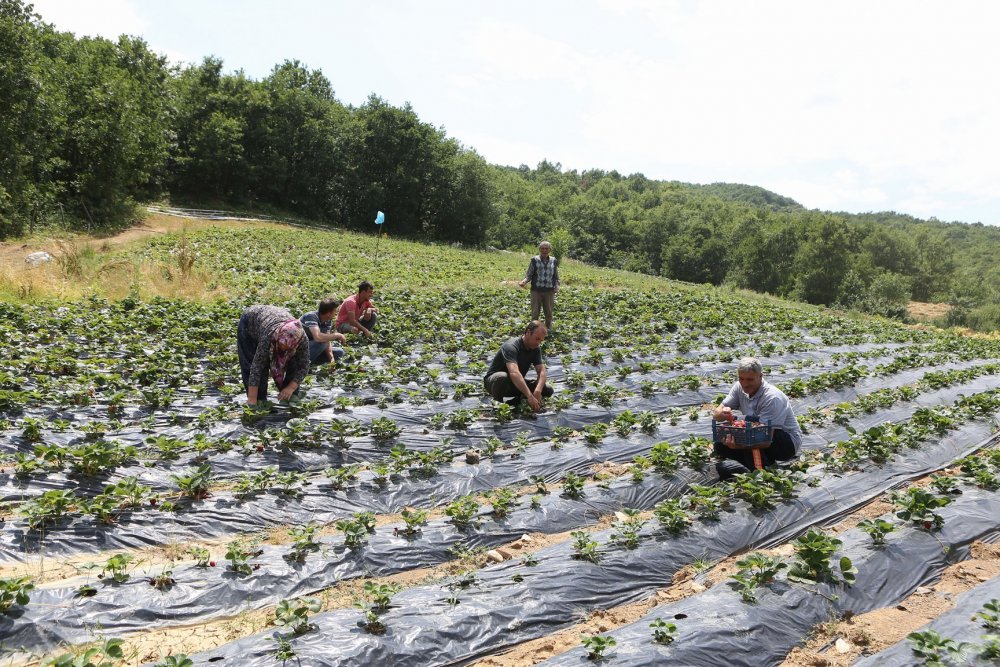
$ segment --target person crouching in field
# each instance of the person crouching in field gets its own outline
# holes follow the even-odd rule
[[[333,345],[334,341],[341,344],[346,343],[346,338],[343,334],[331,331],[334,319],[341,304],[341,299],[329,296],[320,300],[316,311],[305,314],[299,317],[309,341],[309,356],[311,365],[315,366],[338,360],[345,354],[342,347]]]
[[[300,321],[285,309],[268,305],[253,305],[244,310],[238,324],[237,345],[243,383],[246,391],[248,404],[253,405],[266,398],[269,374],[278,389],[278,400],[288,400],[298,388],[309,370],[309,342]]]
[[[514,398],[515,405],[525,399],[535,413],[541,409],[542,398],[553,396],[554,389],[546,383],[547,373],[542,357],[540,347],[547,335],[547,328],[536,320],[529,322],[522,336],[512,338],[503,343],[493,360],[484,378],[484,388],[495,400],[503,402],[505,398]],[[525,375],[532,366],[536,372],[536,379],[526,380]]]
[[[373,329],[376,323],[378,310],[372,303],[371,298],[374,293],[373,285],[367,281],[359,283],[358,292],[346,298],[343,302],[336,319],[336,331],[343,334],[352,333],[359,333],[367,337],[371,337]]]
[[[743,447],[736,445],[732,435],[727,435],[724,441],[714,443],[715,454],[722,459],[716,465],[720,478],[724,480],[745,472],[795,458],[800,452],[802,434],[788,398],[781,390],[763,379],[762,366],[756,358],[747,357],[740,360],[737,370],[738,379],[722,402],[712,413],[716,421],[734,421],[733,409],[737,407],[748,420],[772,425],[772,440],[770,446],[761,448]]]

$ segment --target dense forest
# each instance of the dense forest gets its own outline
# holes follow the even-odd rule
[[[10,238],[51,224],[113,230],[135,219],[137,202],[157,200],[231,206],[250,211],[279,211],[346,228],[369,229],[377,209],[387,212],[387,231],[398,236],[518,249],[547,236],[560,256],[697,283],[725,284],[818,304],[834,305],[901,318],[908,300],[946,301],[954,306],[947,323],[982,329],[1000,329],[1000,227],[922,220],[889,212],[858,215],[807,210],[793,200],[755,186],[735,184],[696,185],[601,170],[567,171],[547,160],[533,168],[494,166],[440,128],[421,120],[409,104],[396,108],[374,94],[360,107],[339,103],[325,74],[292,60],[276,65],[267,77],[256,81],[208,56],[198,65],[172,67],[140,38],[121,36],[116,42],[55,31],[20,0],[0,0],[0,238]]]

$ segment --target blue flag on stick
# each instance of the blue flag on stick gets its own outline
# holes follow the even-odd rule
[[[381,225],[383,224],[385,220],[385,216],[383,212],[378,210],[375,222],[376,225]]]

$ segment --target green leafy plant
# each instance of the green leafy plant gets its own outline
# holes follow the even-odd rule
[[[608,650],[617,644],[616,640],[612,637],[608,635],[593,635],[589,636],[583,635],[581,638],[581,642],[588,652],[588,659],[593,661],[602,660]]]
[[[934,510],[950,503],[950,498],[936,495],[921,487],[911,487],[904,493],[896,493],[891,496],[893,502],[896,506],[902,508],[895,514],[902,520],[911,522],[917,526],[926,530],[939,529],[944,523],[944,518],[938,514]]]
[[[170,475],[175,482],[183,494],[196,501],[208,497],[209,493],[208,488],[211,480],[212,472],[211,466],[207,463],[200,466],[193,472],[186,475]]]
[[[108,639],[98,646],[91,647],[77,654],[71,653],[64,653],[46,662],[45,667],[115,667],[116,663],[124,659],[124,652],[122,648],[123,639]]]
[[[177,654],[175,655],[171,655],[161,658],[161,660],[154,664],[154,667],[194,667],[194,662],[185,654]]]
[[[584,531],[573,531],[570,536],[574,538],[573,551],[574,551],[573,558],[589,561],[596,564],[600,559],[600,555],[598,551],[599,544],[590,538],[590,534]]]
[[[584,486],[586,479],[570,471],[565,477],[562,484],[563,490],[563,495],[568,498],[578,499],[584,496]]]
[[[993,631],[1000,631],[1000,600],[996,599],[992,599],[985,603],[982,610],[978,612],[973,616],[973,620],[981,620],[983,627]],[[2,604],[0,604],[0,611],[3,610]]]
[[[502,518],[507,516],[511,508],[517,501],[519,496],[515,490],[507,487],[499,487],[487,495],[493,508],[493,515],[498,518]]]
[[[960,661],[971,647],[966,642],[959,643],[952,639],[943,637],[935,631],[930,630],[919,632],[914,632],[907,635],[907,639],[910,643],[912,652],[917,656],[921,658],[924,665],[933,666],[942,666],[946,664],[946,660]]]
[[[469,526],[478,513],[480,506],[473,495],[467,495],[455,500],[446,507],[445,513],[456,527],[463,528]]]
[[[102,571],[102,576],[109,574],[115,583],[123,583],[128,580],[130,576],[127,571],[129,565],[134,562],[133,557],[127,554],[121,553],[109,558],[106,562]]]
[[[309,612],[315,613],[321,609],[321,603],[317,598],[307,597],[296,600],[281,599],[275,610],[275,624],[284,627],[296,635],[304,634],[314,627],[309,622]]]
[[[896,529],[895,525],[885,519],[877,518],[875,519],[865,519],[858,524],[858,528],[868,534],[871,538],[874,545],[883,545],[885,542],[885,536]]]
[[[686,512],[680,499],[667,499],[657,504],[654,508],[654,515],[660,523],[662,527],[672,534],[678,534],[686,529],[691,523],[691,516]]]
[[[677,630],[677,626],[672,622],[665,621],[664,619],[657,617],[649,626],[652,630],[653,641],[662,644],[669,644],[674,641]]]
[[[789,580],[807,583],[813,583],[832,580],[834,571],[830,561],[831,557],[842,544],[840,540],[815,529],[810,529],[807,533],[797,538],[794,544],[796,555],[796,560],[790,568],[788,576]],[[839,559],[839,567],[840,575],[846,583],[851,584],[855,581],[856,570],[848,557],[844,556]]]
[[[34,587],[30,577],[15,577],[0,579],[0,614],[6,613],[15,603],[21,606],[27,605],[29,601],[29,593]]]
[[[428,511],[419,509],[404,508],[400,514],[405,524],[404,533],[408,535],[413,535],[420,531],[420,527],[427,523]]]
[[[290,558],[297,561],[304,561],[308,554],[319,549],[319,544],[316,542],[315,537],[319,527],[313,524],[310,524],[302,526],[289,528],[288,533],[293,540],[291,550],[289,554]]]
[[[731,576],[744,602],[753,603],[757,601],[757,588],[772,582],[779,572],[788,566],[777,558],[762,553],[756,552],[740,560],[736,564],[739,569],[737,573]]]

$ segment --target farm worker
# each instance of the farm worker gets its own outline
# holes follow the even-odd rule
[[[369,338],[377,320],[378,309],[373,305],[371,298],[374,293],[374,289],[371,283],[363,280],[359,285],[357,293],[348,297],[343,301],[336,319],[336,331],[340,333],[360,333]]]
[[[237,347],[243,382],[247,395],[247,402],[251,405],[266,398],[269,374],[279,391],[278,400],[288,400],[299,387],[309,369],[309,347],[307,337],[300,321],[283,308],[267,305],[254,305],[244,310],[239,321],[237,337]]]
[[[341,333],[331,332],[334,318],[342,301],[337,297],[328,296],[320,300],[316,311],[304,314],[299,318],[309,340],[309,356],[311,365],[315,366],[338,360],[343,356],[344,350],[339,346],[334,346],[332,342],[345,343],[347,338]]]
[[[800,452],[802,437],[800,428],[787,396],[779,389],[763,379],[762,366],[756,358],[747,357],[740,360],[737,370],[738,379],[722,402],[713,412],[713,417],[718,421],[734,421],[733,409],[738,408],[749,422],[771,423],[773,431],[770,447],[762,448],[739,447],[735,442],[732,435],[727,435],[724,441],[714,443],[715,454],[723,459],[716,464],[721,479],[796,457]]]
[[[523,288],[530,282],[530,297],[531,319],[537,320],[540,310],[544,312],[545,325],[548,330],[552,327],[554,300],[554,296],[559,290],[558,260],[551,256],[551,243],[543,240],[539,245],[539,255],[534,256],[530,261],[524,279],[519,282],[519,286]]]
[[[546,384],[546,368],[542,358],[540,346],[547,336],[547,328],[537,320],[533,320],[526,327],[522,336],[512,338],[503,343],[494,358],[484,378],[484,388],[495,400],[503,402],[505,398],[514,398],[513,405],[526,399],[532,410],[538,412],[541,408],[542,398],[551,396],[554,392],[553,388]],[[530,380],[526,379],[525,375],[533,365],[537,378]]]

